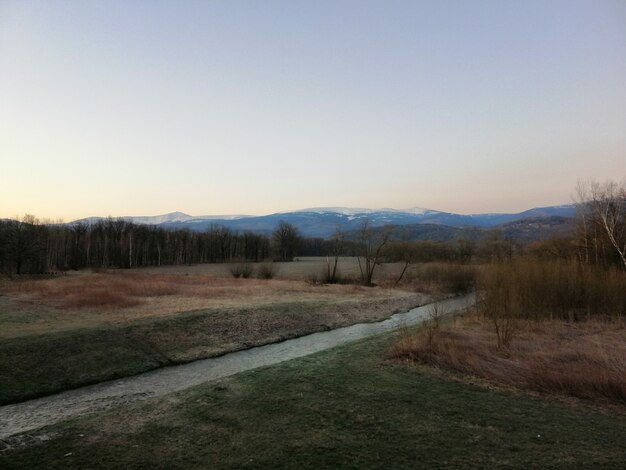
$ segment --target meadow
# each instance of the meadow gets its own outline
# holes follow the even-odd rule
[[[413,468],[417,465],[441,468],[473,467],[508,468],[621,468],[626,458],[626,324],[626,275],[619,269],[581,265],[574,261],[521,256],[507,260],[462,265],[437,262],[411,264],[399,283],[402,263],[381,263],[372,288],[360,284],[355,258],[341,258],[339,284],[323,284],[326,258],[305,258],[289,263],[275,263],[273,279],[233,277],[233,263],[120,270],[81,271],[56,278],[27,278],[3,281],[0,299],[2,404],[54,392],[360,322],[377,321],[431,300],[475,290],[479,299],[476,307],[453,316],[441,317],[435,309],[424,326],[408,328],[274,366],[254,370],[158,398],[75,419],[4,439],[0,453],[2,467],[88,467],[219,468],[276,466],[314,468],[324,466]]]
[[[230,264],[212,264],[130,270],[113,270],[79,271],[62,277],[6,279],[1,284],[0,317],[0,403],[5,404],[80,386],[135,374],[164,366],[182,363],[355,323],[380,320],[427,302],[440,293],[383,287],[371,288],[352,283],[329,285],[320,284],[315,279],[326,264],[324,259],[310,259],[289,263],[275,263],[275,279],[234,278],[229,274]],[[397,265],[380,268],[380,279],[396,275]],[[353,259],[343,259],[341,265],[348,273],[358,268]]]

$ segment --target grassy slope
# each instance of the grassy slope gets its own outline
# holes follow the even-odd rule
[[[82,329],[7,339],[0,342],[0,404],[10,403],[84,385],[136,374],[166,365],[219,355],[224,353],[353,323],[386,318],[397,310],[408,308],[407,300],[382,299],[365,304],[355,301],[337,303],[320,301],[286,302],[263,306],[186,312],[177,315],[139,321],[126,326]]]
[[[202,386],[145,403],[121,408],[96,416],[76,420],[45,430],[50,440],[43,441],[35,434],[11,439],[6,443],[17,447],[0,454],[0,465],[4,468],[218,468],[241,467],[446,468],[622,468],[626,458],[626,421],[583,408],[575,408],[522,396],[490,391],[425,375],[411,366],[382,363],[389,347],[389,336],[383,336]],[[20,447],[19,442],[39,441],[39,445]]]

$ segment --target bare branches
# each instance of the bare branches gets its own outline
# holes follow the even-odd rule
[[[333,257],[333,263],[327,254],[327,270],[325,276],[325,282],[332,284],[338,282],[338,267],[339,257],[343,249],[344,241],[344,235],[338,227],[330,240],[330,252]]]
[[[272,240],[279,259],[281,261],[292,261],[296,253],[300,239],[300,236],[297,229],[294,225],[281,221],[272,234]]]
[[[383,248],[387,243],[391,235],[391,227],[385,227],[374,229],[369,225],[369,221],[365,220],[362,224],[357,236],[357,242],[359,249],[359,253],[357,257],[361,275],[361,279],[364,285],[371,286],[373,285],[372,281],[375,268],[379,262]]]
[[[586,183],[578,182],[577,191],[579,210],[579,216],[583,233],[583,245],[585,252],[585,260],[589,263],[589,251],[593,246],[596,262],[598,259],[598,244],[602,242],[597,236],[597,230],[606,237],[606,241],[618,256],[622,266],[626,269],[626,179],[620,184],[610,180],[602,184],[592,181]]]

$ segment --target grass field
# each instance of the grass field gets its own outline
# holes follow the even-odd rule
[[[277,278],[307,280],[313,276],[322,275],[328,263],[326,257],[296,257],[293,262],[274,262]],[[140,268],[138,271],[150,273],[192,274],[208,275],[220,277],[230,277],[229,263],[208,263],[190,266],[178,265]],[[360,275],[357,259],[353,257],[339,257],[339,275],[349,278],[356,278]],[[383,264],[377,268],[377,278],[379,279],[394,275],[399,272],[401,268],[400,264]]]
[[[413,291],[385,288],[369,288],[353,284],[317,285],[303,280],[324,268],[325,259],[279,264],[279,278],[270,280],[240,279],[218,276],[228,265],[210,265],[99,272],[81,272],[58,278],[33,280],[5,281],[0,290],[0,403],[5,404],[84,385],[135,374],[166,365],[190,361],[310,333],[361,322],[380,320],[428,301],[431,297]],[[393,274],[393,265],[380,270]]]
[[[201,386],[138,405],[132,405],[7,439],[0,457],[2,468],[259,468],[538,468],[622,468],[626,458],[626,420],[579,406],[572,406],[438,378],[417,367],[395,362],[389,355],[394,336],[382,336]]]

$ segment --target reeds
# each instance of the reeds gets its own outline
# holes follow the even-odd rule
[[[609,269],[581,264],[573,260],[542,261],[530,259],[521,259],[505,264],[495,264],[484,268],[478,279],[478,288],[481,293],[481,309],[488,317],[501,316],[527,320],[552,319],[581,320],[600,317],[623,317],[626,313],[626,272],[613,268]]]

